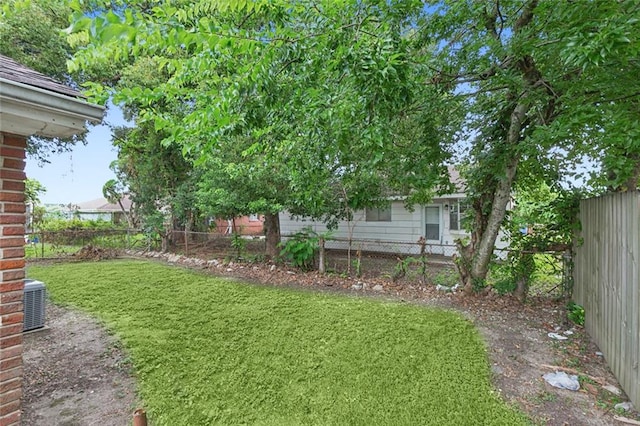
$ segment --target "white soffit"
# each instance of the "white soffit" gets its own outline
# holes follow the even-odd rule
[[[13,81],[0,77],[0,131],[17,135],[67,138],[85,131],[85,122],[97,123],[101,122],[104,114],[104,107],[88,103],[84,100]]]

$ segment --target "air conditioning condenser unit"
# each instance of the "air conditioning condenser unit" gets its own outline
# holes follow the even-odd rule
[[[23,306],[24,312],[23,331],[26,331],[44,327],[45,319],[45,312],[46,290],[45,286],[43,282],[31,279],[24,279],[24,293]]]

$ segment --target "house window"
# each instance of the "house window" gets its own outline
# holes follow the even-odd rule
[[[452,202],[449,208],[450,230],[458,230],[456,231],[462,230],[462,220],[464,216],[466,209],[466,205],[458,201],[454,201],[456,202]]]
[[[441,213],[439,206],[426,206],[425,209],[425,234],[426,240],[431,241],[440,241],[441,239],[440,225],[441,221],[440,219]]]
[[[383,208],[366,208],[366,222],[391,222],[391,206]]]
[[[251,222],[255,222],[260,220],[258,214],[252,214],[250,215],[249,216],[249,221]]]

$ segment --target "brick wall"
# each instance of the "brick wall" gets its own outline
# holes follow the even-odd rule
[[[23,280],[25,276],[24,241],[25,205],[24,201],[25,177],[24,173],[26,140],[24,137],[0,133],[0,272],[1,276],[0,287],[0,426],[20,425],[20,401],[22,394],[22,340],[23,318]]]

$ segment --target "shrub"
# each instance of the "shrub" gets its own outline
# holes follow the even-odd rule
[[[315,255],[319,247],[319,235],[310,228],[312,227],[306,227],[295,234],[285,242],[280,244],[281,250],[280,255],[296,267],[306,270],[312,269],[314,265]]]
[[[427,265],[424,257],[417,258],[412,257],[408,257],[404,259],[399,258],[391,278],[394,282],[408,275],[410,276],[415,275],[420,276],[423,280],[427,271]]]
[[[62,219],[44,220],[40,225],[40,230],[47,232],[75,231],[84,230],[113,230],[126,229],[126,226],[118,225],[114,224],[111,222],[103,220],[82,220],[76,218],[68,220]]]
[[[243,237],[240,232],[234,232],[232,235],[231,240],[231,244],[232,248],[236,251],[236,257],[239,259],[245,251],[247,243],[247,240],[243,238]]]
[[[584,326],[585,320],[585,311],[583,307],[571,301],[567,306],[567,316],[569,320],[576,324],[580,326]]]
[[[460,279],[458,274],[455,270],[449,269],[441,269],[433,278],[433,284],[448,287],[452,287],[459,283]]]

